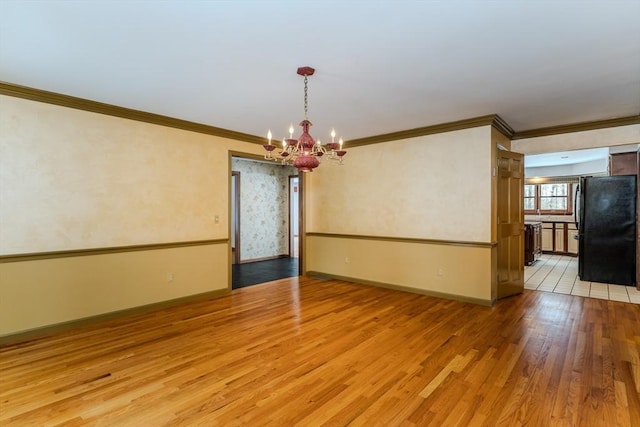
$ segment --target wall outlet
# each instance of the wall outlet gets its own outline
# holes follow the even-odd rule
[[[174,274],[173,273],[169,273],[166,278],[167,280],[167,282],[173,282],[174,278]]]
[[[346,264],[350,263],[350,259],[349,257],[345,257],[345,262]]]
[[[219,215],[215,215],[214,218],[214,222],[215,224],[219,224],[220,220]]]
[[[439,268],[437,271],[437,275],[439,276],[443,276],[444,274],[444,270],[443,268]]]

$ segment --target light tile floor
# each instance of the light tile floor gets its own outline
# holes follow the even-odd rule
[[[640,292],[633,286],[627,286],[584,281],[580,280],[578,276],[578,257],[543,254],[532,266],[525,266],[525,289],[543,291],[566,294],[640,304]]]

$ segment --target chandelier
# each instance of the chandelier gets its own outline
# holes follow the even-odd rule
[[[267,135],[268,143],[263,146],[266,151],[264,158],[270,160],[279,161],[283,164],[293,165],[301,172],[312,172],[314,168],[318,167],[322,159],[327,158],[331,160],[336,160],[339,164],[343,164],[343,158],[347,151],[343,149],[343,142],[342,137],[335,143],[335,130],[331,130],[331,142],[322,145],[320,140],[314,141],[313,137],[309,134],[309,128],[313,125],[308,119],[308,77],[314,74],[315,69],[307,66],[297,68],[297,74],[304,76],[304,120],[299,124],[302,128],[302,133],[298,139],[293,139],[293,134],[294,130],[292,124],[289,128],[289,138],[283,138],[281,151],[275,156],[271,154],[276,150],[276,145],[272,144],[272,132],[269,130]]]

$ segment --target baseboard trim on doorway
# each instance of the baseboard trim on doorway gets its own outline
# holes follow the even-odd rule
[[[249,259],[240,261],[240,264],[251,263],[255,262],[272,260],[276,259],[287,258],[291,258],[286,254],[283,254],[279,255],[266,257]]]

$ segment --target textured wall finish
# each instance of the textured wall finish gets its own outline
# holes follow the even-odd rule
[[[332,164],[324,165],[308,175],[307,208],[307,232],[315,232],[465,241],[491,242],[491,151],[490,126],[475,128],[353,148],[345,159],[346,166]]]
[[[0,251],[2,255],[191,241],[220,240],[224,243],[5,263],[0,264],[0,334],[7,334],[149,304],[225,289],[229,288],[229,245],[225,243],[229,236],[229,151],[261,155],[263,150],[259,145],[0,95]]]
[[[2,230],[0,254],[12,254],[228,238],[228,150],[259,152],[259,146],[181,130],[0,95],[0,226]],[[219,224],[214,222],[215,214],[220,218]]]
[[[241,261],[287,255],[289,250],[288,232],[289,228],[289,175],[297,175],[297,169],[290,166],[283,166],[279,164],[259,162],[243,159],[233,158],[232,163],[232,170],[240,172],[240,182],[241,204],[240,221],[241,238],[240,251]]]
[[[491,125],[355,148],[349,153],[344,166],[328,165],[309,175],[306,197],[307,203],[307,232],[471,242],[488,244],[492,241],[493,207],[492,154],[494,144]],[[488,304],[492,302],[492,248],[461,246],[446,244],[404,242],[326,236],[307,236],[306,270],[372,282],[469,299]]]

